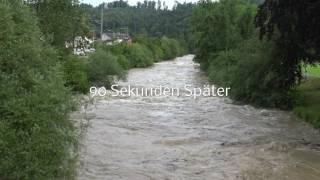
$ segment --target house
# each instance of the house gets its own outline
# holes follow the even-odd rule
[[[84,56],[95,51],[95,49],[91,47],[93,47],[94,40],[87,37],[76,36],[73,41],[65,43],[66,48],[73,48],[73,54],[76,55]]]
[[[101,39],[103,42],[108,41],[112,41],[112,37],[108,34],[107,33],[103,33],[101,37]]]

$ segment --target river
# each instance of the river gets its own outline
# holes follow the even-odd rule
[[[238,180],[257,180],[261,179],[280,180],[284,179],[293,180],[320,180],[320,133],[307,124],[297,119],[289,112],[255,108],[248,105],[241,105],[234,103],[229,98],[213,97],[200,97],[196,99],[184,96],[178,97],[136,97],[111,97],[101,98],[73,116],[80,117],[84,114],[90,119],[85,133],[81,139],[81,146],[77,179],[82,180],[216,180],[225,179]],[[178,87],[183,88],[186,83],[196,87],[200,87],[208,83],[206,76],[200,71],[199,66],[192,61],[193,55],[188,55],[175,60],[158,63],[151,68],[130,70],[126,81],[119,82],[120,85],[129,85],[137,87],[151,87],[155,86]]]

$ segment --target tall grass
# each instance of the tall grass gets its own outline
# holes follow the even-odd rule
[[[315,127],[320,128],[320,78],[316,77],[307,77],[307,78],[297,89],[298,92],[296,98],[296,103],[293,110],[296,115],[305,120],[313,124]]]
[[[308,65],[305,70],[306,75],[313,76],[315,76],[320,77],[320,65],[318,64],[314,65]]]

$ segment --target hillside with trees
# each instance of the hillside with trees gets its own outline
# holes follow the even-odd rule
[[[133,35],[133,36],[141,34],[154,37],[159,37],[166,36],[170,38],[174,38],[185,44],[189,49],[193,49],[193,44],[192,34],[190,30],[190,18],[192,14],[192,9],[194,5],[191,3],[176,3],[172,10],[165,5],[165,1],[146,1],[137,3],[135,6],[130,6],[126,1],[121,0],[109,3],[108,3],[104,9],[103,28],[104,32],[112,31],[113,32],[118,32],[124,28],[128,28],[129,34]],[[90,5],[82,4],[81,6],[89,16],[89,22],[91,27],[98,37],[100,36],[101,20],[101,11],[103,7],[102,3],[99,7],[93,7]]]

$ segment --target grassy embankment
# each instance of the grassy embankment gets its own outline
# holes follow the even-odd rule
[[[307,70],[307,77],[305,81],[298,87],[298,91],[300,95],[298,99],[298,103],[294,108],[294,113],[299,117],[314,125],[316,128],[320,128],[320,66],[315,66],[317,67],[308,67]]]
[[[318,66],[308,66],[307,69],[307,75],[312,76],[319,77],[320,79],[320,65],[316,65]]]

